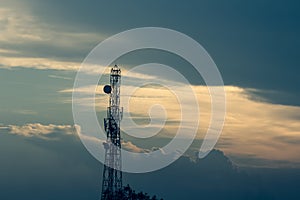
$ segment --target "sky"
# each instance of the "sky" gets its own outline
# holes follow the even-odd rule
[[[299,172],[288,171],[300,168],[300,84],[299,69],[300,25],[300,3],[293,1],[266,0],[242,1],[235,0],[227,1],[129,1],[104,2],[93,0],[82,1],[78,0],[51,1],[37,0],[1,0],[0,6],[0,137],[2,166],[1,185],[9,191],[14,185],[23,186],[37,188],[41,179],[47,179],[52,187],[58,176],[50,176],[58,170],[66,180],[55,191],[64,190],[64,185],[70,184],[69,180],[75,180],[76,187],[81,187],[85,183],[94,186],[82,189],[93,198],[101,182],[90,177],[100,177],[102,166],[88,154],[80,142],[75,129],[72,112],[72,92],[76,73],[84,59],[95,46],[108,37],[129,29],[141,27],[162,27],[176,30],[189,36],[202,45],[210,55],[218,67],[225,84],[227,113],[223,131],[215,147],[221,158],[228,159],[234,166],[250,169],[260,169],[252,173],[261,174],[263,169],[282,170],[273,172],[279,177],[286,173],[291,177],[299,177]],[[191,87],[195,92],[201,113],[199,130],[193,143],[184,155],[194,159],[208,128],[211,112],[211,101],[206,85],[201,78],[187,61],[171,53],[149,49],[131,52],[118,58],[115,62],[122,67],[122,80],[121,97],[126,100],[126,92],[135,84],[147,81],[163,80],[184,94],[186,87]],[[153,104],[160,104],[165,108],[167,122],[157,136],[145,139],[138,139],[127,135],[125,130],[134,132],[134,127],[123,125],[124,142],[123,147],[134,152],[142,152],[161,147],[170,142],[178,128],[180,117],[180,104],[173,93],[165,87],[149,84],[137,90],[131,98],[127,109],[137,124],[146,125],[150,122],[149,110]],[[142,73],[129,73],[133,67],[144,63],[159,63],[167,65],[178,71],[188,79],[189,84],[182,83],[177,79],[164,74],[154,76]],[[108,98],[102,91],[102,86],[108,83],[108,74],[104,73],[96,93],[96,107],[100,123],[105,115]],[[182,162],[194,169],[201,164],[194,165],[183,159],[176,164],[156,173],[168,174],[177,173]],[[145,184],[139,188],[165,194],[153,184]],[[261,197],[277,199],[290,190],[283,190],[281,194],[264,193]],[[139,187],[139,177],[128,174],[128,180],[132,180],[132,184]],[[234,177],[240,180],[248,179],[233,171]],[[140,183],[144,183],[151,176],[141,175]],[[13,181],[24,171],[28,174],[20,176],[25,180]],[[271,181],[272,175],[266,175],[265,180]],[[39,199],[43,192],[30,199]],[[90,91],[92,87],[85,87],[82,91]],[[152,174],[156,182],[160,176]],[[51,193],[44,186],[41,191]],[[67,186],[65,191],[71,191],[73,187]],[[30,181],[24,181],[30,177],[35,177]],[[186,122],[193,120],[191,116]],[[74,167],[69,171],[64,169]],[[247,190],[243,188],[241,194]],[[188,102],[186,106],[191,109]]]

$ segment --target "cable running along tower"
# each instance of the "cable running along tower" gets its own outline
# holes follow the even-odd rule
[[[105,162],[103,172],[102,192],[101,200],[117,200],[119,192],[122,188],[122,175],[121,166],[122,162],[121,155],[121,147],[120,126],[120,122],[122,118],[123,109],[120,106],[120,95],[121,73],[121,69],[116,65],[111,69],[110,78],[110,85],[106,85],[103,89],[105,93],[110,95],[109,102],[109,106],[107,109],[107,116],[104,120],[104,128],[107,135],[107,140],[103,143],[105,150]]]

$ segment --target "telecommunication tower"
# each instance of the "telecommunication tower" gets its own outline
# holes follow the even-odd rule
[[[118,199],[118,194],[122,187],[122,174],[121,167],[122,169],[121,149],[120,122],[122,118],[123,110],[120,106],[120,95],[121,73],[121,69],[116,65],[111,69],[110,76],[110,85],[106,85],[103,89],[105,93],[110,95],[109,102],[109,106],[107,109],[107,116],[104,120],[104,128],[107,135],[107,140],[103,143],[105,150],[105,162],[103,172],[102,192],[101,200],[114,200]]]

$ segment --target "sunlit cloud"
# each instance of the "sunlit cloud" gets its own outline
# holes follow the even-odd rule
[[[300,147],[299,144],[287,142],[287,138],[298,141],[300,137],[300,128],[299,117],[295,116],[295,113],[300,113],[300,108],[295,106],[289,106],[272,104],[265,102],[254,101],[248,98],[247,97],[247,90],[243,90],[243,91],[229,95],[227,101],[228,107],[227,118],[223,133],[219,143],[221,149],[230,154],[254,155],[259,158],[274,160],[286,160],[296,162],[300,161]],[[223,141],[227,143],[226,145],[222,145]]]
[[[70,125],[57,125],[51,124],[45,125],[38,123],[30,123],[24,125],[18,126],[20,125],[15,125],[1,126],[2,131],[3,130],[7,130],[10,134],[18,135],[26,137],[39,137],[45,139],[50,139],[52,134],[55,133],[59,133],[69,135],[73,134],[75,129],[74,126]]]
[[[44,69],[63,70],[70,70],[74,71],[79,69],[80,67],[80,63],[63,61],[58,61],[46,58],[32,58],[12,57],[7,57],[5,58],[1,58],[0,64],[2,68],[6,68],[21,67],[25,68]]]
[[[300,162],[299,151],[300,131],[299,115],[300,111],[300,107],[271,104],[266,102],[255,101],[250,97],[246,89],[230,86],[225,87],[227,95],[227,110],[225,127],[217,145],[217,147],[229,155],[244,157],[251,156],[252,158],[279,161]],[[149,110],[153,104],[159,104],[164,107],[167,114],[166,123],[163,128],[157,139],[161,137],[172,138],[176,132],[178,128],[180,120],[180,105],[175,95],[166,88],[149,85],[138,89],[130,99],[129,110],[133,119],[137,124],[144,125],[149,124],[150,120]],[[2,126],[1,129],[7,129],[12,134],[22,135],[27,137],[40,136],[44,137],[54,131],[66,131],[70,133],[74,131],[74,127],[70,125],[54,125],[28,124],[23,126],[17,126],[13,125],[7,126]],[[200,127],[196,139],[199,140],[203,139],[208,127],[211,114],[210,96],[206,86],[192,86],[198,97],[200,112]],[[108,96],[103,95],[102,87],[98,87],[97,92],[96,107],[98,107],[98,111],[105,111],[107,106]],[[126,141],[123,146],[132,151],[139,152],[147,152],[148,150],[140,147],[136,144],[130,143]],[[121,86],[126,95],[126,87],[133,87],[131,86]],[[91,89],[87,86],[81,92],[86,92]],[[64,92],[71,93],[72,89],[67,89],[60,92]],[[129,130],[136,127],[127,127]]]

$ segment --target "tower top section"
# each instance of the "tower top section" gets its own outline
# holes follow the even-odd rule
[[[111,75],[114,76],[121,76],[121,69],[117,66],[119,65],[114,65],[113,69],[112,67],[111,70]]]

